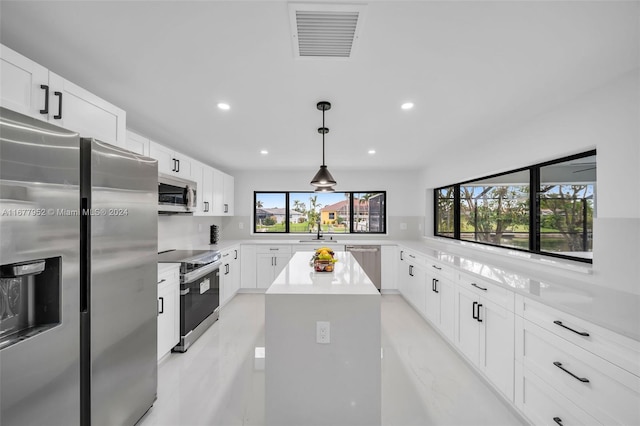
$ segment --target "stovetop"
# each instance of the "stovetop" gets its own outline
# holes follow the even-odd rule
[[[214,262],[221,258],[221,252],[218,250],[170,250],[158,253],[158,263],[181,263],[180,272],[184,274]]]

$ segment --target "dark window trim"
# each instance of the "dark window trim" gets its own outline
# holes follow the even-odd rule
[[[541,250],[540,245],[540,203],[538,192],[540,185],[540,169],[543,167],[564,162],[596,155],[596,150],[594,149],[585,152],[539,163],[529,166],[467,180],[458,183],[441,186],[433,189],[434,211],[434,236],[477,244],[536,254],[586,263],[592,264],[594,260],[585,258],[545,251]],[[479,180],[489,179],[523,171],[529,171],[530,176],[529,231],[529,250],[525,249],[501,245],[478,241],[461,240],[460,233],[460,187],[468,183],[475,182]],[[439,190],[454,187],[454,237],[438,234],[438,202]]]
[[[349,233],[336,233],[336,235],[383,235],[387,234],[388,225],[387,208],[387,191],[383,190],[371,190],[367,191],[337,191],[335,192],[349,194],[350,207],[349,210]],[[302,234],[307,234],[304,232],[290,232],[290,194],[313,194],[313,191],[254,191],[253,200],[253,234],[260,235]],[[382,212],[384,217],[383,231],[353,231],[354,219],[354,213],[353,204],[354,194],[361,194],[363,193],[380,193],[384,195],[384,200]],[[285,231],[279,232],[266,232],[268,233],[257,232],[257,222],[256,205],[258,193],[263,194],[285,194],[285,212],[286,216],[285,221]]]

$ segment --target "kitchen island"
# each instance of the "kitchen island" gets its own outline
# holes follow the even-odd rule
[[[333,272],[315,272],[309,263],[314,252],[302,252],[296,253],[266,292],[265,301],[265,357],[266,425],[381,425],[381,339],[380,294],[352,255],[347,252],[336,252],[337,261]]]

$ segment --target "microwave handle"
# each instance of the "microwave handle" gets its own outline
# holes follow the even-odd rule
[[[185,188],[184,192],[184,196],[185,204],[187,208],[192,208],[196,206],[196,197],[195,192],[191,187],[187,185]]]

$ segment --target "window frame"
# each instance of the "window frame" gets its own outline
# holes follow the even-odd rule
[[[519,251],[592,264],[594,259],[569,255],[541,250],[540,245],[541,235],[539,218],[541,214],[538,192],[540,188],[540,168],[569,161],[592,156],[596,156],[596,149],[528,166],[467,180],[453,184],[444,185],[433,189],[434,208],[433,213],[433,231],[435,237],[468,242],[511,250]],[[523,171],[529,171],[529,249],[501,245],[482,241],[461,240],[460,207],[460,188],[466,184],[502,176]],[[454,237],[439,234],[438,225],[439,191],[453,186],[454,196]]]
[[[336,233],[323,231],[323,234],[338,235],[356,235],[360,234],[369,235],[386,235],[388,227],[387,206],[387,191],[380,190],[374,191],[335,191],[339,193],[349,194],[349,231]],[[290,202],[292,194],[317,194],[313,191],[253,191],[253,224],[252,233],[255,235],[280,235],[284,234],[303,235],[309,234],[307,232],[292,232],[290,229]],[[383,223],[383,229],[380,231],[353,231],[354,219],[354,210],[353,206],[354,194],[364,194],[383,194],[384,200],[382,208],[382,214],[384,218]],[[271,232],[257,232],[257,225],[258,221],[256,203],[258,194],[285,194],[285,225],[283,231]]]

